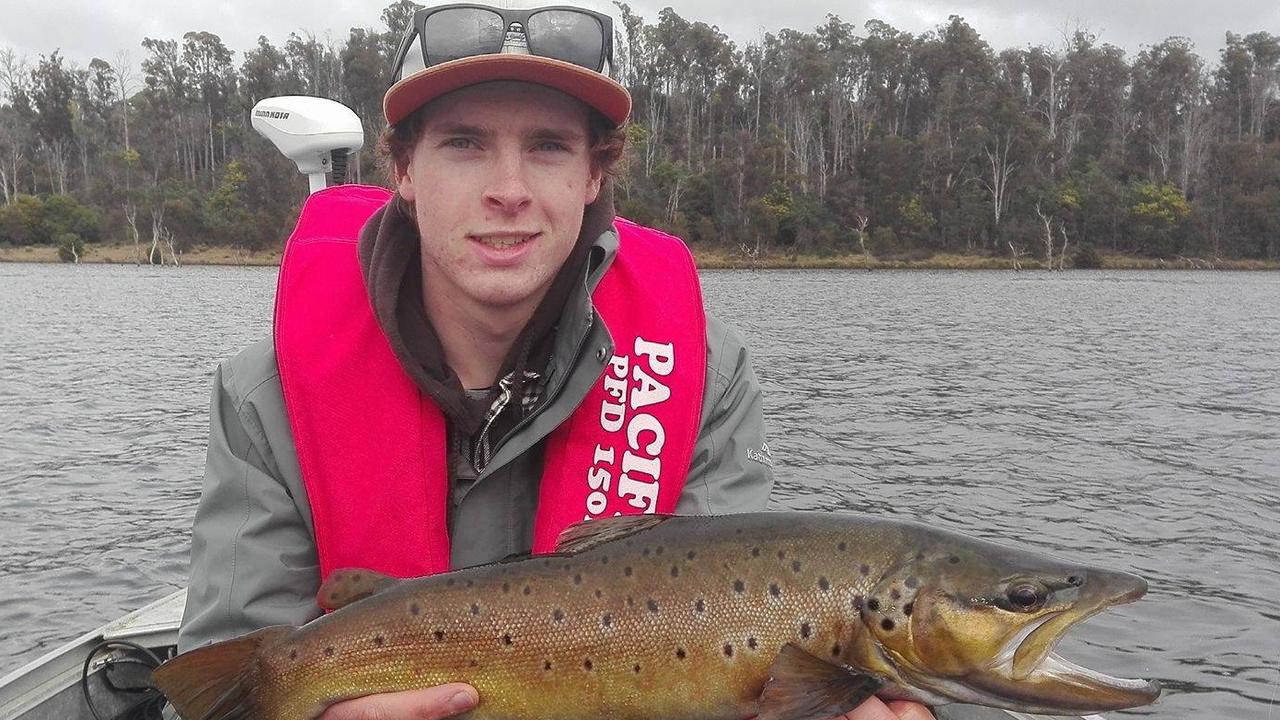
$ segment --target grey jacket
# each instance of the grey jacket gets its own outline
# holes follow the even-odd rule
[[[302,624],[321,614],[315,602],[319,573],[311,516],[283,400],[273,344],[265,339],[220,365],[214,375],[206,472],[194,524],[189,593],[179,637],[179,650],[185,650],[275,624]],[[590,293],[617,252],[617,236],[611,230],[597,241],[586,283],[567,301],[548,369],[548,386],[540,408],[499,442],[488,465],[477,475],[466,462],[454,464],[450,527],[454,568],[489,562],[531,549],[544,439],[574,411],[597,380],[613,350],[612,338],[590,302]],[[677,512],[683,514],[731,513],[764,509],[773,483],[772,460],[765,441],[760,389],[740,334],[708,314],[706,379],[700,432]]]

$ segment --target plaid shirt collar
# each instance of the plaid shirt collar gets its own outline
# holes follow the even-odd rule
[[[492,458],[492,446],[490,431],[495,422],[513,402],[515,378],[514,372],[502,378],[498,382],[499,392],[485,415],[480,431],[472,438],[470,460],[473,467],[478,472],[482,471],[489,463]],[[526,370],[522,372],[525,382],[519,405],[519,413],[517,417],[521,419],[527,416],[542,397],[546,387],[540,373]]]

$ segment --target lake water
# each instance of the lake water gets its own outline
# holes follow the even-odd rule
[[[795,509],[844,509],[905,517],[1141,574],[1152,584],[1146,599],[1091,619],[1062,644],[1063,655],[1112,674],[1158,678],[1168,690],[1157,706],[1114,715],[1171,718],[1280,718],[1280,345],[1280,275],[1164,272],[732,272],[704,273],[707,303],[746,334],[767,395],[766,413],[779,476],[775,505]],[[268,333],[276,271],[262,268],[158,268],[0,264],[0,675],[87,630],[184,585],[190,524],[202,472],[210,373],[216,362]]]

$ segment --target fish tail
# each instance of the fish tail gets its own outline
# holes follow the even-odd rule
[[[288,626],[276,626],[262,629],[235,639],[217,643],[184,653],[166,662],[153,672],[153,682],[165,695],[183,720],[246,720],[264,718],[257,696],[257,677],[254,660],[259,651],[293,632],[295,628]]]

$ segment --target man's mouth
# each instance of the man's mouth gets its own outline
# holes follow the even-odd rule
[[[473,235],[472,238],[478,242],[492,248],[499,249],[508,249],[523,244],[536,237],[540,233],[494,233],[496,234]]]

